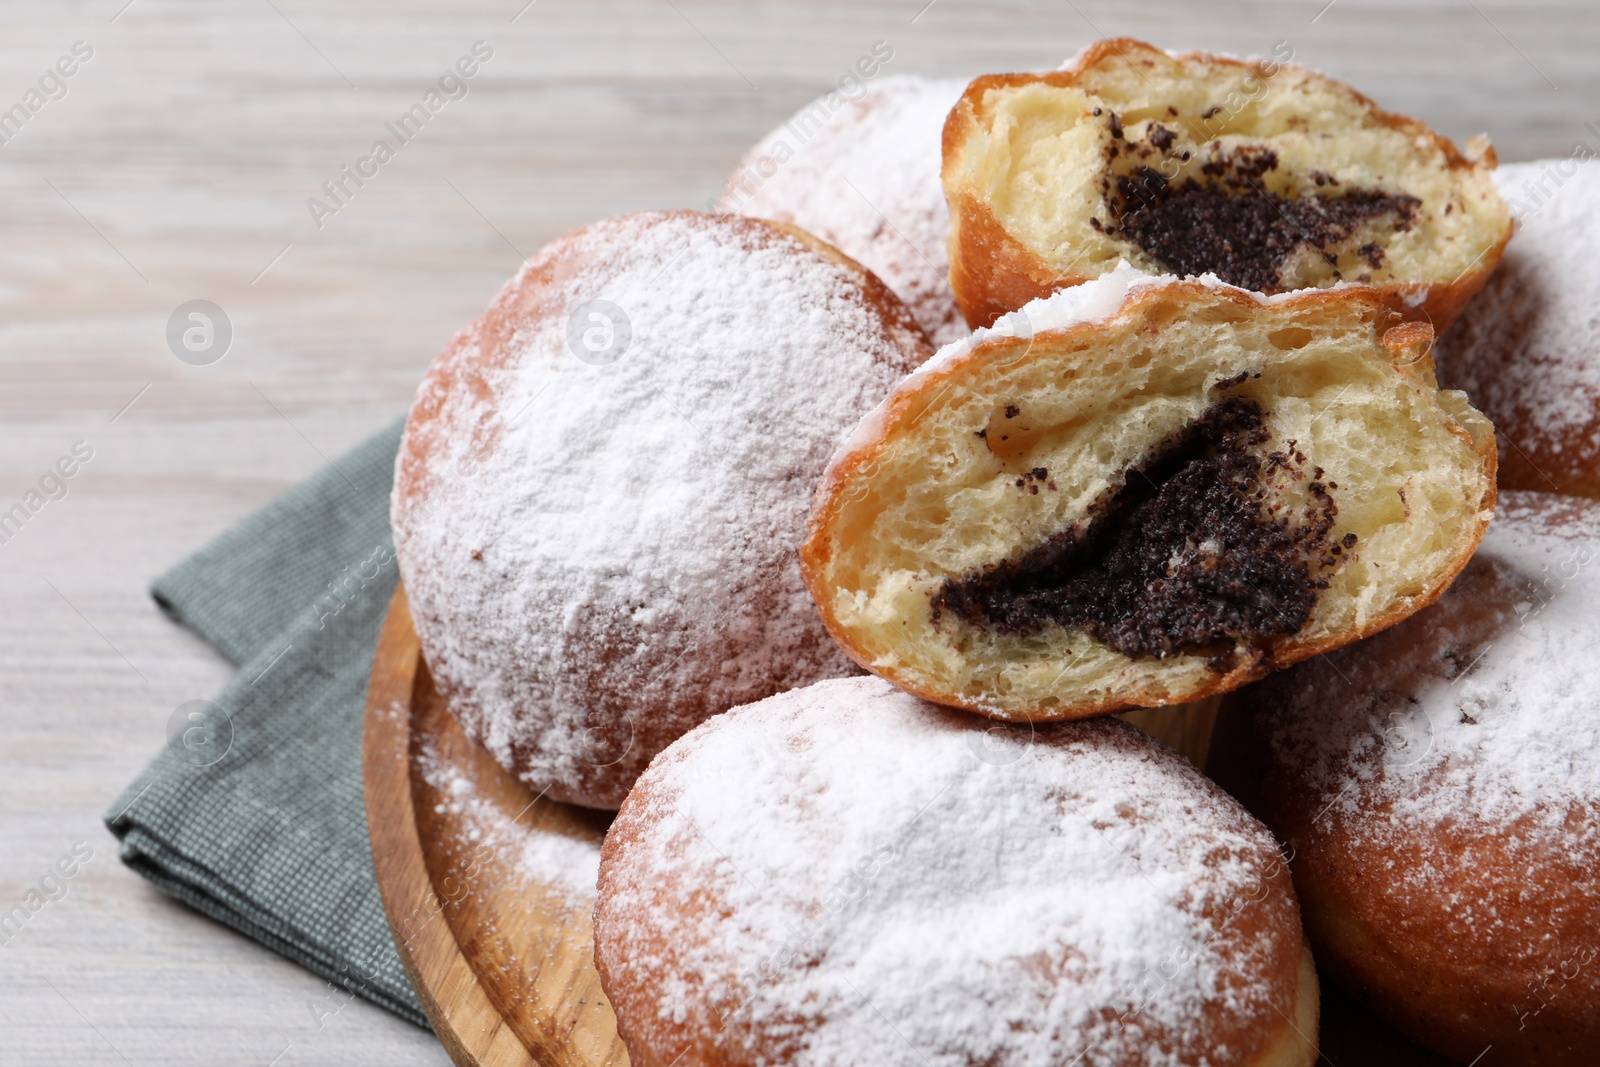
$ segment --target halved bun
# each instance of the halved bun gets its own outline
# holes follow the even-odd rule
[[[1124,259],[1145,273],[1215,274],[1230,283],[1269,294],[1351,281],[1378,287],[1393,307],[1443,330],[1491,274],[1512,231],[1509,214],[1490,178],[1496,158],[1485,140],[1469,141],[1467,154],[1416,120],[1386,112],[1342,82],[1274,59],[1244,62],[1197,52],[1169,54],[1132,38],[1100,41],[1059,72],[983,76],[972,82],[945,124],[943,180],[952,215],[951,282],[968,323],[979,327],[1039,296],[1102,275]]]
[[[991,330],[945,348],[865,419],[832,463],[815,503],[801,555],[806,581],[830,630],[856,662],[921,697],[1005,719],[1063,719],[1199,699],[1389,626],[1434,600],[1471,556],[1492,512],[1495,496],[1494,428],[1460,394],[1435,387],[1427,324],[1403,323],[1373,290],[1353,287],[1267,298],[1207,280],[1150,279],[1127,269],[1029,306]]]

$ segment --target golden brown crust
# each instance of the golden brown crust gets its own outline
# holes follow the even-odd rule
[[[923,684],[907,670],[878,664],[861,639],[840,622],[826,577],[836,541],[849,534],[839,532],[850,486],[868,472],[885,443],[912,434],[924,404],[947,384],[989,361],[1006,362],[1006,352],[1024,353],[1043,340],[1067,342],[1102,329],[1100,322],[1082,322],[1062,330],[1041,332],[1029,338],[1001,337],[982,340],[965,353],[921,374],[915,389],[898,388],[879,412],[881,430],[835,457],[815,496],[808,537],[800,549],[801,570],[826,626],[841,648],[861,667],[926,700],[1006,720],[1043,721],[1076,720],[1133,709],[1202,700],[1231,691],[1289,665],[1353,643],[1389,627],[1436,601],[1474,554],[1482,540],[1495,505],[1496,444],[1492,433],[1475,442],[1464,430],[1460,434],[1472,444],[1489,487],[1479,504],[1479,520],[1459,544],[1441,579],[1420,596],[1398,605],[1363,627],[1313,640],[1293,636],[1274,646],[1266,656],[1245,661],[1224,672],[1208,672],[1206,682],[1176,694],[1150,687],[1131,686],[1112,696],[1039,712],[1002,711]],[[1393,324],[1382,337],[1398,369],[1433,383],[1432,330],[1425,322],[1406,322],[1371,288],[1348,287],[1334,290],[1306,290],[1280,298],[1279,307],[1311,309],[1340,301],[1371,305],[1375,315],[1388,316]],[[1259,307],[1259,298],[1234,288],[1214,288],[1197,281],[1182,281],[1136,291],[1116,314],[1146,314],[1159,319],[1161,304],[1182,306],[1186,299],[1221,298],[1253,310]]]
[[[1385,127],[1431,142],[1443,153],[1451,170],[1496,166],[1493,148],[1484,143],[1480,158],[1468,158],[1449,140],[1418,120],[1385,110],[1349,85],[1299,65],[1240,60],[1195,50],[1170,55],[1143,41],[1126,37],[1095,41],[1069,67],[1051,72],[984,75],[974,80],[949,114],[943,133],[943,177],[951,218],[949,249],[951,286],[968,324],[973,328],[989,326],[1003,315],[1052,292],[1085,283],[1093,276],[1057,272],[1003,228],[978,189],[956,178],[962,153],[982,128],[981,103],[987,90],[1037,84],[1071,88],[1103,61],[1127,59],[1142,52],[1180,60],[1195,60],[1252,71],[1266,79],[1285,69],[1300,71],[1338,89]],[[1512,232],[1509,220],[1497,244],[1453,282],[1430,285],[1419,301],[1413,285],[1390,284],[1375,286],[1392,308],[1409,319],[1429,322],[1442,334],[1482,287],[1501,259]]]
[[[1517,441],[1526,441],[1525,430],[1528,423],[1513,413],[1513,418],[1503,423],[1497,422],[1503,433],[1507,448],[1501,460],[1501,481],[1504,488],[1540,492],[1554,492],[1600,500],[1600,469],[1582,459],[1581,452],[1595,440],[1597,430],[1574,429],[1553,435],[1553,448],[1535,449]]]
[[[1324,969],[1344,987],[1361,991],[1373,1011],[1396,1027],[1464,1064],[1478,1059],[1479,1067],[1513,1064],[1566,1067],[1591,1064],[1600,1033],[1593,1006],[1600,1001],[1595,932],[1600,926],[1600,900],[1548,916],[1534,902],[1584,886],[1596,888],[1591,858],[1544,848],[1532,873],[1526,842],[1487,839],[1478,828],[1439,826],[1430,840],[1385,850],[1376,864],[1367,844],[1346,833],[1295,830],[1306,851],[1295,876],[1308,931]],[[1494,906],[1511,924],[1536,923],[1549,945],[1570,946],[1553,977],[1522,954],[1539,946],[1487,943],[1463,928],[1450,895]],[[1414,882],[1428,878],[1455,883],[1455,894],[1416,892]],[[1472,870],[1470,880],[1449,872]],[[1570,980],[1560,977],[1562,963]]]
[[[1600,877],[1593,842],[1600,825],[1593,813],[1572,820],[1566,839],[1557,841],[1527,818],[1522,826],[1488,829],[1466,812],[1460,822],[1405,824],[1387,803],[1371,803],[1354,788],[1360,811],[1354,819],[1328,820],[1323,796],[1290,766],[1274,758],[1262,717],[1274,710],[1257,686],[1230,699],[1213,739],[1207,771],[1266,822],[1285,843],[1306,927],[1321,969],[1395,1027],[1458,1061],[1486,1067],[1574,1067],[1591,1064],[1600,1039]],[[1390,822],[1408,827],[1383,845],[1357,827]],[[1472,921],[1493,918],[1493,935]]]
[[[1286,844],[1308,931],[1323,969],[1397,1028],[1462,1063],[1564,1067],[1593,1063],[1600,1033],[1600,805],[1589,733],[1593,697],[1582,655],[1595,634],[1593,556],[1600,503],[1557,495],[1512,492],[1485,545],[1440,603],[1379,638],[1325,660],[1312,662],[1230,697],[1216,727],[1207,772],[1257,814]]]

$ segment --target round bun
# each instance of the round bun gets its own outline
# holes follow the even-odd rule
[[[1063,719],[1200,699],[1389,626],[1438,597],[1476,548],[1494,505],[1493,427],[1459,393],[1438,391],[1428,355],[1432,332],[1425,323],[1403,323],[1374,290],[1351,287],[1268,298],[1208,281],[1151,278],[1127,268],[1040,301],[938,354],[863,421],[835,458],[817,498],[802,555],[806,579],[832,633],[859,664],[922,697],[1004,719]]]
[[[1496,161],[1486,141],[1468,142],[1469,156],[1419,122],[1384,111],[1342,82],[1285,62],[1292,50],[1249,63],[1198,52],[1171,54],[1125,37],[1097,42],[1058,72],[983,76],[969,86],[944,129],[943,179],[952,218],[951,282],[969,324],[981,327],[1034,298],[1103,274],[1125,259],[1144,272],[1195,276],[1210,272],[1246,289],[1274,293],[1351,281],[1375,285],[1395,308],[1444,329],[1493,271],[1512,229],[1490,176]]]
[[[1592,1064],[1600,1044],[1600,717],[1596,715],[1592,662],[1600,642],[1600,504],[1571,497],[1508,492],[1478,555],[1437,604],[1372,641],[1308,663],[1243,692],[1212,743],[1212,770],[1285,839],[1319,964],[1397,1027],[1461,1063],[1563,1067]]]
[[[606,219],[554,241],[524,266],[479,321],[455,338],[430,368],[417,393],[398,458],[392,512],[399,564],[426,662],[465,730],[532,787],[562,801],[614,809],[653,755],[705,717],[789,687],[850,671],[809,604],[793,553],[803,534],[807,495],[844,432],[932,349],[905,306],[871,273],[808,234],[767,221],[686,212],[651,212]]]
[[[1181,757],[1126,724],[1110,720],[1041,729],[993,727],[923,703],[875,678],[820,682],[711,719],[660,755],[629,795],[603,846],[595,919],[597,967],[634,1067],[790,1067],[972,1065],[1309,1065],[1316,1059],[1317,988],[1286,867],[1267,831]]]
[[[1500,480],[1506,488],[1568,493],[1600,498],[1600,315],[1596,303],[1600,285],[1600,162],[1565,159],[1504,167],[1495,177],[1517,220],[1517,235],[1497,273],[1456,324],[1441,337],[1436,356],[1442,381],[1464,390],[1492,420],[1501,434]]]
[[[946,243],[951,225],[940,180],[942,126],[967,82],[896,75],[873,83],[855,100],[834,92],[809,103],[750,150],[725,185],[718,208],[795,224],[832,243],[879,275],[906,303],[937,344],[951,342],[968,332],[949,284]]]

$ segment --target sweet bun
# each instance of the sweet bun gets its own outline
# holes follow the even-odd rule
[[[1286,868],[1266,829],[1174,752],[1116,720],[1010,731],[924,704],[875,678],[821,682],[714,718],[668,748],[637,783],[605,839],[595,915],[595,961],[634,1067],[791,1067],[973,1065],[1310,1065],[1315,1061],[1318,991]]]
[[[1290,847],[1295,881],[1319,964],[1395,1026],[1461,1063],[1563,1067],[1594,1064],[1600,1039],[1600,717],[1596,715],[1592,662],[1600,645],[1600,503],[1571,497],[1510,491],[1474,561],[1436,605],[1373,640],[1300,666],[1237,695],[1214,740],[1212,771],[1263,818]]]
[[[1402,323],[1373,290],[1351,287],[1268,298],[1214,282],[1147,277],[1126,268],[1054,295],[939,353],[864,420],[835,457],[816,500],[801,555],[807,582],[831,632],[860,665],[924,698],[1006,719],[1071,719],[1123,709],[1197,700],[1390,626],[1436,598],[1474,551],[1493,508],[1495,451],[1492,427],[1460,394],[1436,389],[1426,323]]]
[[[844,432],[932,349],[905,306],[865,269],[807,233],[761,220],[685,212],[649,212],[606,219],[556,240],[526,264],[479,320],[455,338],[429,369],[411,410],[397,464],[392,516],[400,568],[427,666],[467,732],[532,787],[562,801],[613,809],[655,753],[707,716],[778,691],[850,671],[809,604],[793,553],[804,532],[807,496]]]
[[[1146,273],[1216,274],[1227,282],[1269,294],[1348,281],[1373,284],[1398,309],[1444,329],[1493,270],[1512,228],[1490,177],[1496,159],[1485,140],[1469,141],[1466,155],[1420,122],[1384,111],[1340,81],[1272,59],[1243,62],[1199,52],[1171,54],[1128,38],[1098,41],[1058,72],[982,76],[969,85],[945,127],[943,179],[952,217],[951,282],[968,323],[979,327],[1041,295],[1102,275],[1124,259]]]
[[[1517,220],[1517,234],[1498,272],[1457,323],[1441,337],[1436,355],[1441,381],[1464,390],[1493,421],[1501,436],[1500,479],[1507,488],[1569,493],[1600,498],[1600,268],[1600,162],[1563,159],[1504,167],[1495,177]]]
[[[968,332],[949,284],[946,242],[951,227],[940,178],[942,131],[947,113],[965,88],[965,81],[896,76],[874,82],[853,101],[833,92],[808,104],[749,151],[725,185],[718,208],[795,224],[826,240],[874,271],[904,300],[936,343],[952,342]]]

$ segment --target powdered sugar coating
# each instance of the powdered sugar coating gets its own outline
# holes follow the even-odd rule
[[[1516,220],[1517,230],[1497,271],[1437,346],[1436,356],[1442,385],[1462,389],[1502,432],[1502,465],[1508,484],[1525,489],[1575,491],[1591,495],[1600,490],[1600,256],[1600,162],[1564,159],[1503,166],[1495,174],[1495,182]]]
[[[1243,716],[1221,728],[1211,750],[1220,775],[1237,786],[1294,851],[1295,878],[1307,896],[1306,923],[1321,961],[1396,1025],[1460,1063],[1471,1062],[1492,1045],[1506,1063],[1590,1065],[1600,1036],[1600,943],[1600,714],[1591,677],[1600,631],[1600,503],[1573,497],[1507,491],[1479,553],[1440,601],[1368,642],[1298,666],[1242,694]]]
[[[1507,492],[1478,554],[1438,603],[1368,642],[1302,665],[1260,687],[1251,697],[1267,732],[1274,762],[1311,793],[1319,827],[1337,822],[1358,841],[1374,849],[1427,840],[1433,828],[1468,821],[1488,834],[1515,828],[1522,838],[1539,835],[1600,859],[1600,827],[1591,821],[1584,835],[1572,836],[1574,807],[1600,812],[1600,715],[1591,674],[1600,642],[1600,503],[1545,494]]]
[[[1174,275],[1148,275],[1137,270],[1121,259],[1113,270],[1087,282],[1059,290],[1029,302],[1019,309],[1002,316],[990,327],[977,329],[964,338],[941,348],[936,360],[924,366],[931,371],[976,349],[989,340],[1020,337],[1027,339],[1046,332],[1067,329],[1084,323],[1103,322],[1113,319],[1136,291],[1178,282]],[[1211,273],[1196,280],[1230,289]]]
[[[1052,728],[1002,727],[923,703],[876,678],[822,682],[714,718],[669,748],[641,779],[606,839],[596,916],[597,962],[636,1064],[712,1063],[934,1067],[1249,1063],[1293,1011],[1301,936],[1291,888],[1269,833],[1176,754],[1123,723],[1105,720]]]
[[[749,151],[729,179],[718,202],[720,209],[793,223],[825,239],[879,275],[907,303],[935,343],[943,344],[964,335],[967,329],[949,285],[947,243],[951,223],[940,179],[942,130],[946,116],[967,85],[966,81],[894,75],[870,84],[858,100],[845,100],[835,93],[808,104]],[[832,99],[844,100],[836,113],[829,104]]]
[[[393,518],[400,567],[427,662],[466,732],[537,790],[570,802],[614,808],[656,751],[709,715],[785,688],[853,671],[821,626],[794,561],[811,489],[842,432],[929,351],[908,312],[876,281],[832,254],[765,222],[684,212],[653,212],[607,219],[550,244],[509,283],[483,318],[442,353],[419,390],[397,465]]]

